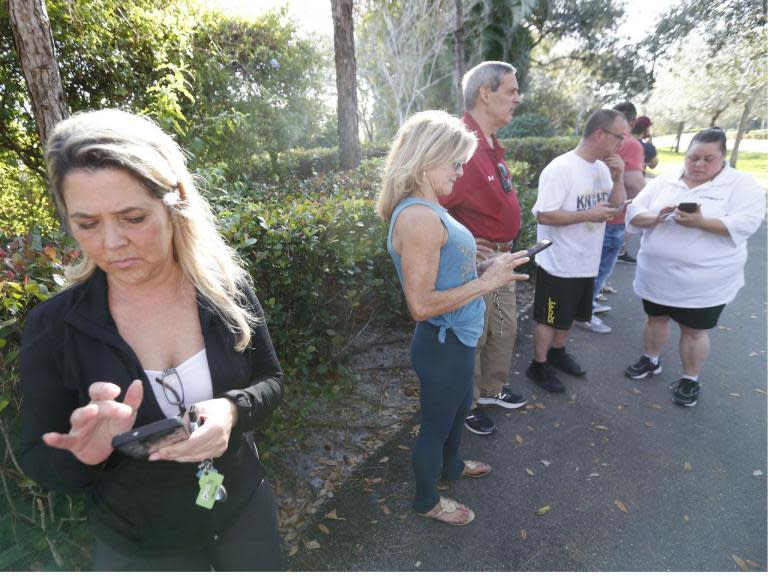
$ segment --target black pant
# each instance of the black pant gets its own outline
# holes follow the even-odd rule
[[[129,555],[115,548],[96,536],[93,558],[93,571],[208,571],[212,568],[217,571],[278,571],[282,569],[281,540],[278,532],[276,509],[271,487],[265,478],[254,493],[251,499],[232,523],[219,531],[208,545],[166,555],[147,557]]]

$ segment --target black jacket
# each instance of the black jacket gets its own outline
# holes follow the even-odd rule
[[[230,522],[265,476],[250,431],[277,407],[282,395],[280,366],[264,322],[255,328],[249,347],[241,353],[234,351],[235,338],[217,314],[203,301],[197,301],[215,397],[228,397],[238,405],[239,418],[225,453],[214,461],[230,497],[225,503],[217,502],[211,512],[194,504],[199,488],[195,464],[137,461],[115,451],[102,465],[88,467],[67,451],[46,447],[41,438],[45,432],[69,432],[72,411],[89,403],[88,388],[95,381],[113,382],[125,390],[134,379],[142,379],[145,392],[134,426],[139,426],[164,418],[137,356],[119,334],[108,309],[106,276],[98,268],[89,280],[64,291],[35,307],[27,317],[21,352],[23,407],[23,429],[20,463],[27,474],[42,485],[56,491],[86,491],[90,520],[98,535],[126,552],[142,554],[197,546],[208,540],[213,531]],[[264,317],[258,300],[249,289],[245,292],[256,315]]]

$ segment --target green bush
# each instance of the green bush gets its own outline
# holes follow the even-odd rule
[[[84,523],[84,504],[82,498],[49,493],[28,478],[18,467],[14,454],[18,441],[21,403],[19,390],[18,355],[26,313],[35,305],[44,300],[63,283],[63,265],[79,255],[60,234],[44,238],[36,233],[21,237],[0,239],[0,430],[3,456],[0,462],[0,475],[4,495],[0,500],[0,542],[5,543],[0,553],[0,570],[18,569],[47,570],[65,567],[71,569],[88,569],[89,559],[81,544],[90,540],[90,535]],[[47,562],[39,561],[45,555]]]
[[[543,114],[536,112],[532,112],[514,116],[511,122],[499,131],[498,136],[501,139],[532,137],[549,137],[553,136],[555,132],[548,118]]]
[[[546,138],[534,137],[501,140],[501,144],[506,148],[506,157],[508,161],[523,161],[529,164],[531,172],[531,185],[535,186],[543,168],[556,157],[575,148],[578,143],[578,139],[571,137],[552,137]]]

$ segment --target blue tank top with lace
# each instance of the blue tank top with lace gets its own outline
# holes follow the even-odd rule
[[[400,256],[394,249],[392,243],[392,235],[397,218],[404,209],[413,205],[423,205],[433,210],[439,217],[447,232],[448,240],[441,249],[439,266],[435,284],[435,290],[447,290],[457,287],[477,278],[476,257],[476,243],[471,233],[441,206],[421,198],[408,197],[402,200],[396,207],[390,220],[387,247],[396,269],[402,286],[403,281]],[[483,330],[485,303],[482,297],[478,297],[455,310],[425,320],[439,328],[438,339],[441,343],[445,342],[446,330],[450,328],[462,343],[471,347],[476,346]]]

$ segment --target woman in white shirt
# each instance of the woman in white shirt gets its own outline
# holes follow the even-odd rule
[[[747,240],[761,225],[766,211],[766,194],[753,177],[730,167],[725,160],[726,141],[724,132],[719,127],[700,131],[693,139],[686,154],[684,171],[679,177],[662,175],[642,190],[627,211],[628,230],[642,233],[634,287],[636,294],[642,298],[647,320],[644,329],[645,354],[624,372],[628,377],[637,379],[661,373],[660,353],[669,336],[669,322],[671,318],[679,324],[681,333],[679,346],[683,375],[673,386],[673,401],[680,406],[694,406],[700,390],[699,373],[709,354],[710,343],[707,331],[715,326],[725,305],[733,299],[744,283],[743,269],[747,258]]]

